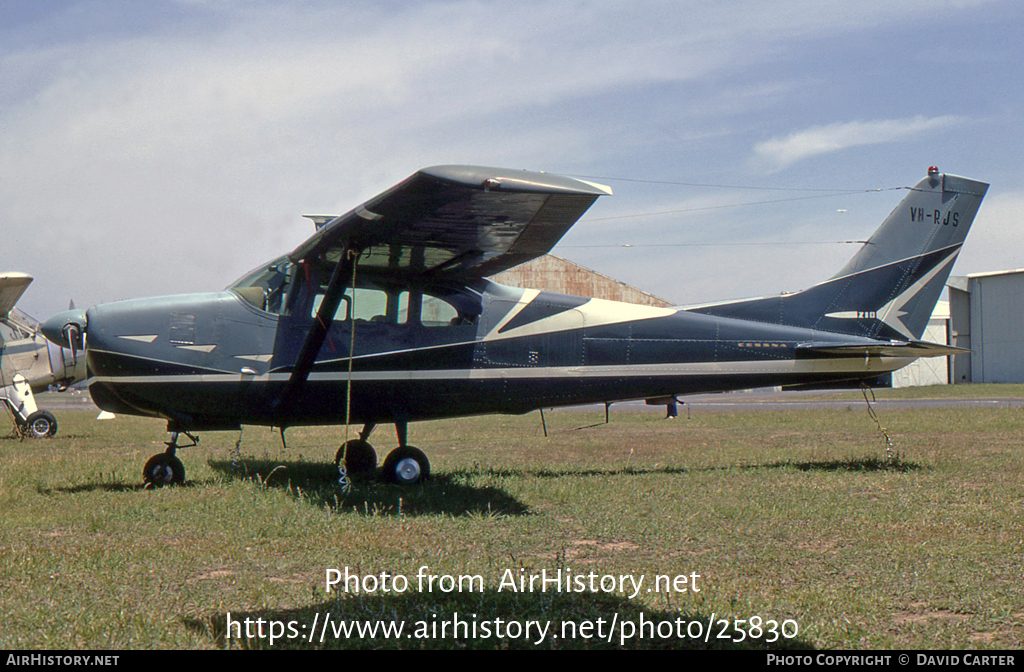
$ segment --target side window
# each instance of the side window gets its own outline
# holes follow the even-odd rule
[[[402,291],[397,294],[395,303],[396,305],[396,322],[400,324],[407,324],[409,320],[410,304],[410,292],[406,291]]]
[[[424,294],[422,298],[421,323],[426,327],[430,327],[451,326],[457,324],[458,318],[458,312],[454,306],[447,302],[439,298]]]
[[[461,310],[447,298],[443,298],[414,289],[394,289],[388,290],[372,287],[356,287],[354,295],[351,287],[346,289],[334,317],[334,321],[362,320],[419,327],[432,328],[476,324],[479,310],[468,308]],[[315,295],[310,310],[311,317],[315,317],[325,296],[322,292]]]
[[[32,334],[15,323],[5,322],[0,323],[0,344],[9,341],[21,340],[31,338]]]
[[[364,288],[356,288],[354,296],[351,288],[346,290],[342,305],[339,309],[339,314],[343,309],[348,316],[343,319],[351,319],[371,321],[386,321],[388,295],[383,291],[378,289]],[[342,319],[342,315],[336,314],[335,319]]]
[[[14,330],[9,327],[6,323],[0,322],[0,346],[7,341],[14,340],[18,338],[15,334]]]
[[[354,295],[352,288],[346,289],[334,317],[334,321],[347,321],[351,319],[379,322],[388,321],[387,314],[388,294],[382,290],[373,288],[362,288],[356,287]],[[324,294],[316,294],[311,309],[311,316],[315,317],[324,298]]]

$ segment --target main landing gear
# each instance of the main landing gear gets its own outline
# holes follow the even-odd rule
[[[187,432],[178,432],[174,432],[170,441],[166,442],[167,448],[165,452],[155,455],[148,460],[143,469],[143,478],[144,488],[156,488],[168,485],[181,485],[185,479],[185,469],[183,463],[176,456],[176,449],[180,447],[190,447],[198,444],[198,438]],[[177,442],[181,433],[190,439],[193,443],[179,446]]]
[[[18,431],[23,437],[40,438],[50,438],[57,432],[57,420],[50,412],[38,409],[30,385],[23,375],[16,373],[11,384],[0,388],[0,403],[10,411],[15,421]]]
[[[426,480],[430,474],[429,460],[421,450],[407,444],[407,423],[401,422],[395,424],[400,446],[388,454],[384,461],[380,477],[386,482],[402,485],[412,485]],[[340,466],[343,459],[349,476],[363,476],[374,473],[377,463],[376,452],[367,440],[376,425],[372,423],[364,426],[358,439],[353,439],[343,444],[336,454],[335,464]]]
[[[49,438],[55,435],[57,428],[57,422],[54,416],[47,411],[36,411],[28,416],[24,423],[18,422],[19,427],[24,434],[33,438]]]

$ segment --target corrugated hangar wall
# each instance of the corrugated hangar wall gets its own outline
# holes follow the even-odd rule
[[[972,350],[969,355],[956,355],[953,359],[953,383],[1024,383],[1024,269],[953,277],[949,281],[952,345]]]
[[[490,279],[500,284],[524,288],[532,288],[564,294],[662,307],[671,306],[670,302],[570,261],[548,254],[525,263],[491,277]]]

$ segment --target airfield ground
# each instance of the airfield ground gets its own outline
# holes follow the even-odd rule
[[[0,649],[59,649],[268,647],[273,622],[281,625],[274,647],[539,648],[1015,648],[1024,647],[1024,386],[957,386],[877,395],[922,398],[975,396],[1004,403],[916,408],[879,407],[880,420],[894,441],[899,457],[887,459],[885,441],[856,392],[827,407],[713,410],[698,403],[669,422],[662,407],[612,409],[612,424],[576,429],[604,421],[603,408],[546,413],[550,437],[544,438],[538,414],[421,423],[411,426],[410,442],[427,450],[434,477],[422,487],[404,488],[368,481],[342,493],[330,463],[345,428],[289,429],[287,447],[267,428],[246,427],[236,454],[237,433],[205,433],[199,446],[180,451],[188,472],[187,486],[152,491],[140,489],[141,465],[164,446],[163,422],[126,417],[96,422],[94,411],[56,409],[61,431],[49,441],[0,438]],[[588,584],[580,591],[514,592],[502,579],[542,572],[555,576],[630,577],[612,592]],[[357,575],[408,584],[404,592],[325,592],[329,569]],[[342,618],[406,624],[401,638],[335,636]],[[393,432],[381,427],[372,438],[381,457],[394,442]],[[550,624],[546,636],[507,628],[529,620]],[[459,577],[481,576],[483,585],[463,583],[463,591],[445,592]],[[771,621],[786,622],[785,634],[769,644]],[[435,577],[431,589],[416,580],[421,571]],[[647,593],[659,576],[674,582]],[[627,627],[654,623],[628,637]]]

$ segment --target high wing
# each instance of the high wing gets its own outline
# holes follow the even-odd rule
[[[608,187],[565,177],[536,172],[473,166],[450,165],[426,168],[347,213],[329,221],[288,256],[294,261],[317,258],[336,263],[347,248],[360,250],[359,268],[387,269],[389,275],[472,278],[491,275],[547,253],[600,196],[612,194]]]
[[[24,273],[11,272],[0,274],[0,318],[6,318],[14,307],[21,296],[33,280],[33,277]]]

